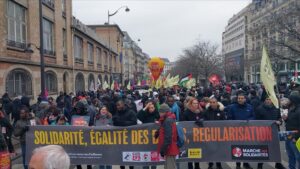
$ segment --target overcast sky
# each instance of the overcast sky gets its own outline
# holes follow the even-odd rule
[[[73,0],[73,15],[83,22],[85,24],[104,24],[107,20],[107,14],[108,10],[112,13],[120,7],[126,5],[130,8],[130,12],[125,12],[124,8],[117,13],[117,14],[110,18],[110,24],[118,24],[123,31],[127,31],[134,41],[142,40],[138,43],[142,50],[152,56],[166,57],[173,61],[182,54],[183,49],[193,45],[199,38],[201,39],[210,41],[219,45],[219,49],[221,49],[222,35],[228,20],[236,13],[248,5],[252,0],[122,0]]]

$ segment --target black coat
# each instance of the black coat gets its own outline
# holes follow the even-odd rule
[[[183,121],[197,121],[201,119],[203,119],[203,114],[202,112],[198,113],[195,113],[190,110],[191,109],[186,109],[183,115]]]
[[[298,104],[294,109],[290,110],[289,109],[288,116],[288,117],[286,121],[286,130],[288,131],[297,130],[298,132],[299,133],[295,134],[296,141],[300,136],[300,104]]]
[[[112,119],[113,121],[113,125],[116,126],[127,126],[136,125],[137,123],[137,119],[136,114],[133,110],[129,109],[125,109],[121,111],[117,111],[115,115],[114,114]]]
[[[13,132],[13,126],[12,126],[7,118],[0,118],[0,128],[5,127],[6,131],[5,137],[6,136],[12,137],[11,136]]]
[[[158,111],[155,110],[155,111],[151,113],[147,110],[144,111],[143,109],[139,111],[137,115],[137,118],[143,123],[154,123],[154,122],[159,120],[160,116],[158,112]]]
[[[250,104],[252,105],[254,112],[256,112],[258,108],[261,104],[261,102],[257,96],[254,96],[254,97],[250,99]]]
[[[277,120],[275,121],[279,120],[280,122],[281,118],[280,110],[278,109],[274,106],[268,106],[264,104],[262,104],[262,105],[258,107],[255,113],[255,119],[258,120]]]
[[[5,140],[4,136],[0,131],[0,153],[2,151],[6,151],[7,149],[6,141]]]
[[[225,120],[226,118],[225,112],[220,110],[219,108],[215,110],[210,107],[204,112],[204,120]]]

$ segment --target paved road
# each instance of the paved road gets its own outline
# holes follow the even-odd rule
[[[288,163],[287,155],[286,155],[284,143],[285,142],[281,142],[281,152],[282,162],[285,167],[287,167]],[[23,169],[22,164],[21,166],[22,160],[23,159],[19,158],[13,161],[13,165],[12,169]],[[229,162],[225,162],[227,163],[222,163],[223,168],[226,169],[235,169],[235,163]],[[274,169],[274,163],[265,163],[264,165],[264,169]],[[187,163],[181,163],[180,165],[180,169],[187,169]],[[203,169],[207,169],[208,166],[207,163],[201,163],[201,168]],[[256,169],[257,165],[257,163],[250,163],[254,169]],[[134,168],[137,169],[142,169],[141,165]],[[119,169],[119,167],[117,166],[113,166],[113,169]],[[158,169],[163,169],[163,166],[159,166]],[[98,167],[96,166],[92,167],[95,169],[98,169]],[[86,167],[84,166],[83,168],[85,169]],[[73,166],[72,169],[74,168]]]

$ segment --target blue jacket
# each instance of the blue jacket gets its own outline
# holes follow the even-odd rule
[[[227,107],[228,119],[231,120],[253,120],[255,119],[255,115],[253,109],[253,108],[250,104],[244,103],[246,104],[242,105],[235,103],[236,104],[232,104]]]
[[[180,119],[179,115],[180,113],[180,109],[176,102],[172,105],[171,110],[171,112],[175,114],[176,116],[176,121],[179,121],[179,117]]]

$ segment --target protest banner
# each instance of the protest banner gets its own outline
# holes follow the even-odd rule
[[[102,164],[125,165],[153,165],[162,163],[163,159],[156,150],[157,146],[158,140],[154,138],[155,132],[159,127],[157,124],[144,124],[127,127],[108,127],[64,126],[31,126],[26,135],[27,152],[26,159],[28,163],[33,149],[40,146],[54,144],[63,146],[70,157],[72,164]],[[193,122],[179,122],[183,128],[185,136],[185,144],[181,149],[177,162],[192,161],[203,161],[207,162],[222,161],[230,162],[231,161],[244,161],[277,162],[281,161],[278,134],[278,129],[273,121],[205,121],[203,127],[199,127]]]
[[[9,169],[11,168],[10,153],[7,151],[1,151],[0,154],[0,169]]]

